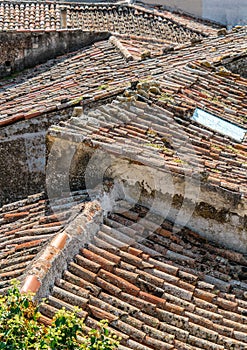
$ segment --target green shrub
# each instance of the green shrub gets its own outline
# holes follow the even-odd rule
[[[53,350],[57,349],[68,350],[86,349],[91,350],[114,350],[118,348],[119,340],[116,336],[110,333],[108,328],[107,321],[103,321],[99,322],[98,328],[92,330],[85,334],[85,328],[82,320],[75,314],[80,310],[76,309],[73,313],[63,309],[59,310],[55,315],[52,321],[52,325],[47,327],[43,324],[39,322],[40,314],[38,310],[38,306],[33,302],[31,294],[21,294],[16,283],[14,283],[5,296],[0,297],[0,349],[11,350],[25,350],[32,349],[37,350],[42,349]]]

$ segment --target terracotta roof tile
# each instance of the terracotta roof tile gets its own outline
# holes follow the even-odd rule
[[[69,270],[70,272],[91,283],[93,283],[95,280],[97,276],[98,275],[92,272],[92,271],[87,269],[87,266],[84,268],[73,262],[71,262],[69,266]]]
[[[60,280],[56,280],[56,286],[69,292],[85,299],[88,299],[89,297],[89,290],[83,288],[69,282],[65,280],[61,279]]]
[[[101,278],[97,277],[96,281],[98,286],[103,290],[106,291],[115,296],[117,296],[121,293],[121,289],[117,286],[114,285],[109,282],[108,282]]]
[[[123,291],[136,296],[137,295],[139,294],[139,288],[138,288],[133,284],[128,282],[122,278],[117,276],[116,275],[102,269],[101,269],[98,274],[99,277],[105,280],[109,283],[113,283],[119,288]]]
[[[84,289],[88,291],[93,295],[97,295],[96,296],[100,293],[101,289],[101,288],[87,281],[82,279],[81,277],[68,271],[65,271],[63,276],[65,280],[74,285]]]
[[[111,322],[115,321],[119,318],[111,313],[107,312],[101,308],[96,307],[91,305],[89,305],[88,308],[89,311],[91,316],[99,320],[106,319],[110,321]]]
[[[76,205],[81,201],[87,197],[83,194],[78,197],[78,202],[76,201],[64,210],[62,206],[60,211],[57,215],[52,213],[52,207],[47,199],[45,199],[45,195],[41,193],[36,195],[30,196],[26,199],[13,203],[5,205],[0,209],[0,219],[1,223],[0,228],[0,273],[4,282],[0,287],[0,293],[2,288],[6,288],[13,278],[17,278],[22,279],[24,274],[30,264],[48,241],[57,233],[63,230],[68,222],[73,210],[77,210]],[[64,244],[64,242],[59,243]],[[59,208],[59,200],[58,205]]]
[[[98,127],[91,128],[88,133],[86,139],[90,139],[93,143],[96,138],[99,147],[102,146],[106,151],[115,154],[115,144],[117,148],[121,147],[121,155],[127,155],[130,145],[134,152],[132,158],[139,162],[146,164],[147,160],[152,158],[155,163],[157,158],[157,164],[151,163],[156,167],[163,171],[167,168],[171,171],[185,176],[185,163],[190,171],[189,176],[196,172],[201,175],[204,171],[208,183],[214,186],[232,191],[241,194],[246,192],[246,172],[242,165],[242,161],[239,157],[246,156],[246,150],[238,151],[235,147],[238,143],[233,140],[227,139],[227,144],[225,136],[216,132],[212,132],[209,140],[205,143],[204,132],[208,130],[201,126],[196,126],[196,122],[191,119],[192,111],[189,116],[177,117],[174,103],[169,105],[170,102],[164,102],[161,98],[157,103],[166,109],[157,108],[154,104],[152,108],[146,105],[146,112],[141,118],[138,113],[138,101],[129,105],[123,101],[123,102],[117,100],[105,106],[104,109],[115,110],[115,113],[121,113],[121,110],[132,112],[132,118],[126,123],[120,126],[121,120],[112,124],[108,129],[109,133],[114,131],[116,136],[108,142],[107,138]],[[187,261],[187,264],[193,265],[196,255],[192,251],[181,246],[177,237],[173,236],[173,242],[170,242],[170,238],[166,231],[161,231],[159,235],[153,236],[153,246],[155,246],[157,240],[162,241],[167,250],[167,255],[170,259]],[[128,139],[128,145],[122,143],[122,137],[120,131],[124,129],[126,132],[133,127],[137,120],[141,122],[144,129],[145,127],[145,134],[138,138],[130,133],[125,137]],[[167,143],[173,143],[175,147],[177,141],[181,138],[181,132],[190,141],[191,148],[187,142],[180,148],[187,159],[181,160],[178,154]],[[64,136],[67,132],[69,137],[73,139],[71,133],[74,120],[63,123],[63,127],[58,127],[53,131],[51,127],[50,136],[58,135],[61,130]],[[224,119],[244,127],[245,117],[244,119],[245,112],[240,112],[241,117],[237,120],[233,120],[225,114]],[[115,236],[121,234],[116,230],[111,228],[113,234],[106,241],[111,244],[116,245]],[[167,119],[171,122],[166,125],[162,125],[162,121],[166,116],[167,107],[175,114]],[[219,151],[219,158],[217,163],[210,152],[206,154],[204,153],[210,149]],[[184,67],[183,70],[188,77],[193,76],[189,67]],[[196,69],[203,71],[210,77],[210,72],[206,71],[199,64]],[[176,96],[172,97],[176,103],[180,103],[179,100],[183,95],[180,93],[177,101]],[[106,112],[102,115],[98,107],[95,111],[100,119]],[[149,133],[149,123],[152,122],[152,128],[154,135]],[[204,148],[196,146],[199,137]],[[83,123],[83,134],[87,128],[87,123]],[[171,75],[171,81],[177,73],[174,72]],[[111,120],[112,112],[109,112],[108,120]],[[82,115],[81,120],[85,120],[88,116]],[[221,117],[221,108],[219,105],[219,111],[218,116]],[[170,123],[173,123],[173,129],[170,128]],[[165,78],[169,81],[169,73]],[[238,176],[233,175],[237,170]],[[228,163],[233,159],[235,163]],[[156,252],[159,252],[159,248],[155,248]],[[167,148],[170,153],[167,157]],[[103,140],[98,140],[100,135]],[[107,231],[105,227],[101,231]],[[212,79],[215,77],[212,72]],[[179,75],[175,80],[179,80]],[[210,163],[214,163],[213,168]],[[175,132],[176,136],[171,135]],[[152,115],[149,114],[152,109]],[[191,154],[193,149],[193,157]],[[100,234],[104,237],[104,233]],[[177,247],[173,247],[176,243]]]
[[[147,38],[161,38],[166,42],[183,43],[189,41],[198,41],[204,36],[213,35],[217,35],[217,30],[212,27],[201,24],[195,20],[187,21],[178,16],[168,15],[133,5],[97,4],[49,3],[19,2],[8,2],[2,1],[0,4],[0,13],[1,17],[0,26],[0,30],[5,31],[49,31],[79,29],[86,31],[106,31]]]
[[[126,87],[132,81],[152,76],[156,78],[160,76],[166,76],[168,72],[195,60],[210,61],[209,66],[215,57],[222,58],[217,64],[224,63],[222,52],[231,59],[238,58],[246,46],[245,33],[245,28],[223,36],[204,40],[199,44],[185,48],[177,47],[171,54],[158,57],[157,59],[147,60],[140,63],[131,62],[127,63],[119,50],[108,41],[98,43],[71,56],[60,58],[58,64],[48,70],[41,66],[35,77],[27,79],[24,73],[22,83],[15,84],[9,80],[7,85],[3,84],[0,95],[1,100],[0,111],[2,126],[7,125],[16,121],[15,117],[19,120],[34,111],[38,111],[41,115],[47,112],[64,109],[79,103],[79,99],[84,95],[94,100],[98,100],[103,97],[108,97]],[[227,99],[232,95],[241,99],[242,94],[237,92],[238,89],[229,88],[225,82],[229,77],[222,77],[219,72],[218,79],[222,80],[222,88],[216,91]],[[178,80],[174,79],[167,82],[166,87],[168,92],[174,91],[178,91],[179,86],[189,84],[188,74],[182,73]],[[208,98],[207,105],[212,104],[211,108],[218,112],[223,110],[220,101],[212,101],[210,95],[204,94],[204,99]],[[184,113],[193,106],[189,100],[185,108],[180,106],[173,106],[179,115]],[[246,88],[244,79],[233,76],[234,82],[242,89]],[[67,102],[63,104],[61,96],[61,88],[66,87]],[[202,81],[200,90],[204,90],[208,83],[203,80],[206,76],[199,72]],[[199,101],[198,96],[192,88],[190,101]],[[227,113],[228,117],[240,121],[241,117]],[[237,102],[236,98],[227,102],[234,108]],[[214,90],[219,84],[220,80],[216,84],[209,82]],[[81,70],[82,65],[87,67],[82,75]],[[31,111],[29,103],[30,98],[33,102]],[[191,72],[198,73],[197,69],[191,68]],[[184,101],[189,97],[185,92]],[[218,47],[215,51],[209,49],[213,47]],[[101,89],[102,85],[106,87],[105,91]],[[189,86],[184,86],[185,90]],[[16,78],[17,83],[19,78]]]
[[[105,259],[109,261],[109,260],[113,262],[118,266],[121,260],[121,257],[115,255],[109,252],[91,244],[89,244],[88,247],[92,253],[93,252],[96,253],[96,254],[101,256]]]
[[[86,316],[86,324],[92,326],[96,320],[105,317],[110,320],[110,327],[124,335],[123,340],[123,346],[128,349],[142,349],[146,347],[150,349],[166,348],[197,349],[230,349],[234,343],[236,348],[243,349],[246,345],[246,337],[247,331],[245,317],[241,315],[241,310],[235,306],[240,305],[245,306],[244,299],[237,299],[234,294],[219,291],[215,292],[214,285],[204,280],[203,275],[197,275],[196,261],[193,274],[186,272],[178,259],[178,267],[174,269],[171,261],[166,257],[163,264],[154,256],[146,257],[139,245],[132,245],[133,249],[128,249],[128,253],[119,247],[123,236],[119,235],[119,241],[115,250],[110,249],[110,253],[106,248],[104,259],[97,238],[85,248],[81,248],[81,253],[75,257],[76,262],[81,255],[81,261],[84,266],[82,275],[84,280],[74,274],[81,275],[78,268],[72,272],[64,271],[64,278],[56,282],[52,296],[49,297],[48,302],[51,306],[60,307],[65,303],[76,305],[81,302],[89,316]],[[151,266],[164,267],[165,273],[156,277],[154,267],[146,269],[145,264],[141,264],[141,260],[150,262]],[[113,214],[104,222],[113,223],[122,222],[123,217],[118,214]],[[41,312],[49,318],[53,315],[49,310],[50,305],[42,304]],[[180,239],[180,243],[183,247],[185,238],[184,234],[172,233]],[[105,260],[112,262],[113,273],[104,269],[107,265]],[[117,239],[115,231],[109,226],[107,231]],[[130,212],[129,217],[138,223],[138,217]],[[202,243],[199,238],[200,250],[209,243]],[[71,270],[76,264],[72,261],[67,268]],[[191,232],[194,242],[196,248],[196,236]],[[165,222],[164,226],[167,231],[170,225]],[[157,229],[156,235],[160,234],[161,230]],[[213,246],[211,246],[212,255],[214,257]],[[142,245],[148,244],[147,238]],[[241,253],[239,259],[245,259]],[[170,282],[165,282],[169,275]],[[126,260],[122,266],[122,258]],[[125,223],[131,225],[131,220]],[[171,239],[172,235],[165,235]],[[107,236],[101,238],[108,240]],[[120,224],[117,229],[122,229]],[[222,263],[227,263],[223,258]],[[138,213],[137,209],[132,213]],[[152,227],[152,221],[148,226]],[[172,245],[175,250],[176,245]]]

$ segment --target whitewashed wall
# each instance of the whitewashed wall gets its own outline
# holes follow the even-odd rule
[[[203,0],[202,13],[202,17],[214,20],[230,27],[237,25],[247,25],[247,1],[245,0]]]
[[[159,4],[167,7],[174,10],[177,10],[189,13],[195,16],[201,17],[215,21],[227,26],[230,27],[237,25],[247,25],[247,0],[182,0],[143,0],[144,3],[153,4]]]

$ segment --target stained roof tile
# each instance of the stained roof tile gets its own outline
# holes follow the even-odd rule
[[[222,57],[222,51],[232,60],[239,57],[242,53],[246,44],[245,35],[245,28],[217,38],[205,39],[199,45],[175,49],[171,54],[160,56],[156,59],[147,60],[142,62],[127,62],[117,48],[108,41],[95,43],[92,47],[69,56],[66,61],[66,55],[59,59],[60,63],[56,64],[49,70],[45,70],[45,66],[36,72],[36,77],[26,79],[24,72],[22,84],[13,84],[10,79],[7,84],[2,86],[0,112],[2,126],[21,120],[32,113],[38,111],[41,115],[45,113],[66,108],[77,103],[82,96],[86,95],[95,101],[121,91],[132,81],[150,76],[159,77],[166,76],[169,71],[199,59],[203,61],[207,60],[211,62],[217,57]],[[246,88],[245,80],[239,77],[226,75],[226,77],[220,75],[220,70],[218,78],[222,81],[222,89],[217,89],[219,79],[216,84],[211,83],[211,88],[227,98],[232,111],[237,102],[236,96],[241,99],[244,95],[227,85],[227,80],[239,86],[240,91]],[[174,87],[179,82],[187,84],[191,82],[188,73],[184,71],[180,78],[171,80],[168,85],[164,85],[168,91],[174,91]],[[193,99],[188,96],[184,96],[187,102],[191,102],[186,108],[179,106],[173,106],[179,115],[192,108],[191,101],[198,101],[198,88],[196,93],[191,92]],[[201,78],[201,91],[207,89],[210,82],[204,81],[208,73],[196,68],[190,68],[190,73],[198,74]],[[211,104],[215,111],[223,111],[219,101],[212,101],[209,95],[207,105]],[[241,122],[241,116],[232,114],[227,110],[226,114],[230,119]],[[62,103],[61,88],[66,88],[67,103]],[[218,47],[214,52],[208,49],[213,46]],[[31,111],[29,102],[31,98],[33,102]],[[224,64],[224,58],[216,64]],[[83,74],[81,70],[84,66]],[[100,89],[105,86],[105,90]]]
[[[208,183],[237,193],[246,195],[246,172],[243,166],[241,156],[246,157],[246,148],[239,150],[235,147],[239,143],[228,138],[226,144],[226,137],[215,131],[211,131],[210,138],[205,142],[204,132],[209,130],[205,127],[199,126],[191,119],[192,113],[179,118],[176,117],[176,111],[174,104],[170,106],[160,98],[157,103],[164,108],[156,107],[154,103],[152,107],[145,106],[146,112],[142,111],[142,116],[139,115],[138,108],[134,101],[130,104],[120,99],[104,106],[105,111],[103,114],[98,108],[96,109],[99,120],[104,119],[107,114],[105,109],[109,109],[107,120],[111,120],[111,109],[117,107],[118,115],[123,111],[131,112],[132,116],[128,122],[113,121],[106,132],[101,130],[100,125],[90,126],[90,116],[93,110],[79,117],[83,127],[84,141],[89,140],[106,151],[116,155],[116,147],[122,156],[132,157],[135,161],[155,167],[163,171],[168,170],[186,176],[192,176],[196,174],[204,174]],[[191,250],[179,245],[179,241],[170,242],[164,230],[163,235],[153,236],[153,247],[158,239],[167,249],[167,254],[172,259],[186,260],[188,264],[193,265],[196,255]],[[60,137],[61,131],[64,138],[73,140],[73,130],[74,120],[72,119],[50,131],[50,135]],[[144,133],[140,138],[131,132],[137,120],[141,122]],[[225,120],[245,127],[245,113],[243,110],[241,118],[236,120],[224,115]],[[105,240],[111,244],[116,245],[115,236],[120,234],[117,230],[111,229],[113,234]],[[169,122],[164,124],[167,107],[174,114],[167,118]],[[110,233],[104,227],[99,237],[103,238],[106,233]],[[126,131],[125,138],[128,142],[122,143],[122,131]],[[121,246],[129,238],[123,236]],[[128,153],[131,146],[133,150],[132,156]],[[216,150],[218,154],[217,160],[213,157]],[[114,132],[114,138],[107,137]],[[176,249],[171,249],[172,245],[177,245]],[[204,70],[199,64],[197,69]],[[176,71],[171,74],[173,80]],[[165,78],[169,80],[169,73]],[[182,69],[187,71],[187,66]],[[179,149],[179,154],[174,150]],[[148,125],[152,122],[152,128]],[[237,171],[238,177],[234,176]],[[76,134],[80,133],[78,128]],[[221,109],[218,113],[220,117]],[[97,140],[97,145],[93,141]],[[200,143],[202,147],[197,146]],[[167,246],[166,241],[170,243]],[[179,98],[184,95],[180,94]]]
[[[74,296],[85,298],[84,309],[89,314],[86,318],[86,324],[91,326],[95,325],[95,321],[106,316],[110,321],[110,327],[123,334],[123,347],[131,349],[142,349],[146,346],[151,349],[164,348],[171,348],[196,349],[200,348],[207,349],[227,349],[234,345],[236,348],[243,349],[246,344],[246,322],[241,313],[240,305],[245,306],[244,299],[239,299],[234,295],[220,290],[215,290],[214,285],[206,281],[197,271],[200,271],[199,260],[195,262],[191,273],[186,272],[186,267],[180,264],[180,260],[171,262],[165,253],[161,254],[165,263],[158,260],[156,255],[147,256],[140,247],[146,245],[153,234],[150,232],[148,239],[144,240],[141,245],[137,243],[131,245],[126,253],[125,244],[120,247],[121,239],[126,239],[120,234],[114,250],[109,246],[110,253],[106,247],[104,251],[113,265],[114,274],[109,271],[105,270],[106,260],[100,247],[102,239],[107,240],[108,236],[102,236],[99,230],[100,240],[95,239],[82,250],[80,254],[75,257],[76,261],[80,255],[85,262],[83,275],[77,270],[71,270],[71,266],[75,266],[74,262],[70,263],[68,268],[71,272],[65,271],[64,277],[68,283],[61,280],[57,282],[52,295],[48,300],[47,311],[46,304],[42,304],[41,312],[48,318],[53,315],[49,310],[49,304],[57,307],[66,306],[65,301],[71,305],[78,303]],[[136,215],[138,208],[130,210],[130,213],[112,214],[105,220],[104,229],[117,240],[116,232],[112,228],[111,223],[120,230],[122,226],[124,215],[129,218],[124,224],[129,226],[133,223],[146,226],[147,220],[143,221],[143,207],[140,211],[140,216]],[[193,237],[195,249],[203,249],[209,245],[212,259],[216,251],[220,254],[225,252],[203,241],[191,231],[187,232],[186,239],[183,234],[175,233],[168,235],[170,224],[164,221],[163,230],[156,229],[156,236],[166,231],[166,237],[171,240],[173,235],[178,236],[181,246],[189,236]],[[156,276],[154,267],[147,268],[141,262],[151,262],[150,266],[165,267],[165,275]],[[90,289],[84,279],[93,280],[94,286]],[[227,258],[223,258],[219,265],[228,263]],[[156,227],[150,220],[148,227]],[[121,260],[127,258],[127,262],[122,265]],[[238,258],[246,259],[241,253]],[[173,249],[177,250],[177,245],[172,245]],[[165,282],[166,278],[170,279],[170,283]],[[198,237],[200,244],[196,244]],[[93,260],[96,265],[92,265]],[[178,266],[174,269],[174,264]]]
[[[30,196],[26,199],[13,203],[5,205],[0,209],[0,218],[1,222],[0,229],[0,273],[2,277],[2,284],[0,287],[0,293],[2,287],[5,289],[13,278],[22,278],[23,274],[45,244],[57,233],[63,230],[68,222],[73,210],[80,210],[75,207],[88,196],[83,193],[80,196],[74,197],[76,201],[64,210],[61,208],[57,215],[52,213],[52,206],[43,193],[35,195]],[[59,200],[58,205],[59,208]]]

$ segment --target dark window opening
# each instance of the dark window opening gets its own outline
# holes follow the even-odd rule
[[[239,57],[238,57],[234,59],[227,63],[223,64],[225,68],[235,74],[239,74],[241,76],[245,78],[247,78],[247,55]]]

